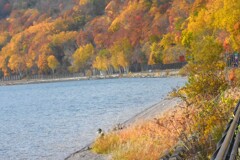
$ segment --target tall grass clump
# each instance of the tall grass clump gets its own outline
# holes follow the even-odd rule
[[[182,133],[184,131],[189,132],[189,127],[185,125],[186,123],[191,117],[186,118],[181,116],[184,111],[180,106],[179,108],[173,109],[169,112],[165,113],[163,116],[147,121],[137,123],[125,129],[109,133],[103,137],[98,138],[95,142],[93,146],[93,151],[100,154],[109,153],[112,155],[112,159],[119,160],[151,160],[158,159],[162,155],[168,150],[174,148],[178,142],[181,136],[183,136]]]

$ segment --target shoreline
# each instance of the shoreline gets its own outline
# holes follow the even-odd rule
[[[157,117],[161,116],[165,113],[175,108],[175,107],[184,102],[179,98],[173,98],[167,97],[159,102],[145,109],[131,118],[122,123],[118,124],[115,125],[119,126],[124,128],[123,129],[143,121],[151,120]],[[91,150],[91,145],[95,142],[92,142],[81,149],[71,154],[63,160],[80,160],[78,159],[85,160],[90,160],[88,159],[95,160],[108,160],[110,159],[110,155],[104,155],[93,153]]]
[[[153,72],[141,72],[135,73],[121,74],[123,75],[118,74],[102,76],[81,77],[72,77],[64,78],[46,79],[26,79],[11,81],[0,81],[0,86],[20,85],[34,84],[47,83],[65,82],[72,81],[91,80],[109,79],[128,78],[160,78],[176,76],[180,76],[179,73],[180,70],[178,69],[173,70],[173,69],[171,70],[165,70]]]

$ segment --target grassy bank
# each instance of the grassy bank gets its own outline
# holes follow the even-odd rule
[[[125,129],[110,133],[96,140],[93,146],[93,151],[97,153],[104,154],[111,154],[113,159],[127,159],[131,160],[136,159],[158,159],[160,155],[164,154],[164,151],[176,145],[178,141],[178,134],[175,132],[180,132],[174,126],[180,126],[180,123],[183,123],[181,116],[182,109],[178,108],[172,109],[164,114],[162,117],[157,118],[147,121],[135,124]]]
[[[205,61],[206,64],[200,63],[189,63],[184,70],[189,73],[187,85],[171,95],[181,98],[185,103],[166,113],[162,116],[125,129],[110,133],[96,140],[93,146],[93,151],[100,154],[110,154],[112,159],[121,160],[151,160],[158,159],[167,152],[171,152],[176,146],[181,146],[185,148],[184,159],[204,160],[209,159],[216,148],[216,144],[220,139],[227,123],[232,117],[235,106],[240,97],[240,69],[234,69],[234,78],[230,81],[224,76],[228,75],[226,74],[223,66],[212,66],[212,62],[208,61]]]
[[[230,88],[220,95],[217,98],[203,104],[206,107],[192,106],[195,104],[188,104],[188,102],[177,106],[175,108],[168,111],[163,115],[157,118],[136,124],[124,129],[109,133],[97,139],[93,146],[93,151],[100,154],[111,154],[112,159],[119,160],[151,160],[158,159],[168,151],[173,150],[176,145],[184,146],[186,149],[185,155],[186,159],[194,158],[195,159],[206,159],[210,158],[211,154],[215,150],[216,144],[220,138],[226,124],[231,116],[236,103],[240,96],[240,88],[236,87],[234,88]]]

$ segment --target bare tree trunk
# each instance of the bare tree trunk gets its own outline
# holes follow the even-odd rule
[[[119,74],[123,73],[121,71],[121,67],[119,67]]]

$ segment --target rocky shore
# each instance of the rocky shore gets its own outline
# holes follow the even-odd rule
[[[26,79],[10,81],[0,81],[0,86],[13,85],[22,85],[29,84],[46,83],[51,83],[58,82],[71,81],[86,80],[103,79],[107,79],[126,78],[157,78],[173,76],[179,76],[179,70],[168,70],[152,72],[151,70],[148,72],[131,73],[125,74],[119,74],[100,76],[81,77],[70,77],[64,78],[46,79]]]
[[[124,128],[139,122],[153,119],[160,116],[164,113],[172,109],[179,104],[182,103],[182,100],[178,98],[166,98],[160,102],[148,108],[136,115],[130,119],[120,124],[117,125],[120,126]],[[91,152],[91,146],[92,144],[87,145],[87,146],[65,158],[65,160],[107,160],[111,159],[111,155],[101,155]]]

